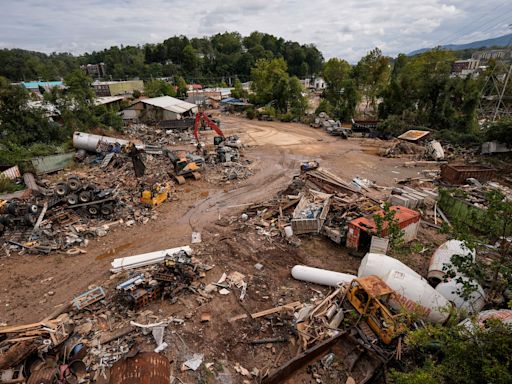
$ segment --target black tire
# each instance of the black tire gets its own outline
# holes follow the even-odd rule
[[[75,191],[79,190],[82,186],[82,183],[78,177],[68,178],[68,184],[69,188],[71,191]]]
[[[113,208],[112,204],[103,204],[100,210],[102,215],[106,216],[110,216],[113,212],[114,209]]]
[[[27,211],[32,214],[37,214],[39,210],[39,207],[37,205],[33,204],[28,204],[27,207]]]
[[[66,199],[68,203],[68,204],[73,205],[78,204],[79,200],[79,198],[77,194],[73,193],[73,194],[68,195]]]
[[[37,220],[35,216],[28,214],[26,214],[23,218],[26,225],[29,226],[34,226]]]
[[[87,207],[87,211],[92,215],[97,215],[100,211],[98,205],[91,205]]]
[[[55,193],[59,196],[64,196],[68,194],[70,189],[67,183],[59,183],[55,188]]]
[[[91,192],[89,191],[83,191],[78,194],[79,199],[80,203],[86,203],[91,201],[92,199]]]

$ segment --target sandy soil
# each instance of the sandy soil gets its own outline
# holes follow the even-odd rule
[[[242,340],[275,336],[277,332],[290,332],[286,327],[260,329],[261,324],[248,321],[233,325],[227,323],[227,319],[235,314],[263,310],[285,302],[309,299],[314,293],[308,285],[293,280],[289,273],[291,267],[298,263],[352,273],[357,270],[359,259],[349,256],[346,250],[320,237],[311,236],[303,238],[301,247],[265,240],[257,236],[255,230],[236,220],[246,204],[270,199],[276,192],[285,188],[298,171],[301,160],[314,159],[320,161],[322,166],[348,180],[356,176],[368,178],[383,186],[393,186],[395,178],[415,177],[420,169],[402,167],[403,159],[378,158],[377,152],[382,143],[372,139],[356,139],[342,140],[301,124],[252,121],[231,116],[222,116],[222,128],[226,134],[239,134],[247,146],[244,158],[252,161],[256,174],[244,181],[230,184],[214,185],[202,180],[179,187],[172,201],[164,204],[157,209],[158,217],[144,225],[114,228],[106,236],[91,241],[85,254],[74,256],[59,254],[40,256],[15,254],[0,258],[0,323],[15,324],[38,321],[62,303],[68,301],[92,285],[100,284],[110,279],[109,264],[114,258],[132,255],[189,244],[192,231],[202,231],[203,244],[196,247],[197,257],[215,266],[206,276],[205,283],[216,281],[224,271],[238,271],[248,275],[249,285],[247,298],[241,304],[237,298],[237,293],[226,296],[217,295],[200,309],[212,312],[213,320],[207,325],[200,323],[197,315],[198,305],[192,298],[185,298],[174,304],[152,304],[149,309],[179,315],[194,313],[181,329],[181,335],[189,347],[170,351],[174,358],[180,361],[187,352],[203,352],[207,358],[243,362],[249,368],[276,365],[293,356],[293,348],[287,349],[276,364],[275,352],[264,347],[249,347]],[[255,269],[254,264],[259,262],[265,266],[261,271]],[[325,292],[326,288],[310,287]],[[210,141],[208,133],[205,140]]]

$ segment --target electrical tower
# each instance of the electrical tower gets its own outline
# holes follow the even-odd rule
[[[478,113],[478,119],[481,120],[494,122],[504,117],[512,117],[512,87],[508,84],[512,82],[511,78],[512,74],[512,46],[510,42],[504,50],[503,56],[496,58],[495,66],[487,77],[482,89]]]

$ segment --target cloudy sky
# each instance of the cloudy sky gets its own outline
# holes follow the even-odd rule
[[[504,0],[278,0],[212,0],[208,1],[183,0],[1,0],[0,47],[9,48],[15,47],[46,52],[61,51],[76,53],[101,49],[116,45],[142,44],[160,42],[173,35],[183,34],[193,38],[225,31],[238,31],[244,36],[255,30],[269,33],[302,43],[314,43],[323,53],[326,58],[339,57],[355,62],[369,50],[376,46],[380,47],[384,53],[393,56],[400,52],[406,53],[419,48],[451,43],[463,43],[502,35],[511,32],[508,26],[512,21],[512,0]]]

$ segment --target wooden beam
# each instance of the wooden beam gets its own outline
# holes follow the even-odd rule
[[[254,313],[250,315],[251,318],[253,319],[265,316],[285,310],[292,310],[301,305],[302,304],[300,301],[296,301],[291,303],[276,307],[259,312]],[[229,322],[233,322],[239,320],[249,317],[249,315],[245,314],[241,314],[233,317],[228,320]]]

